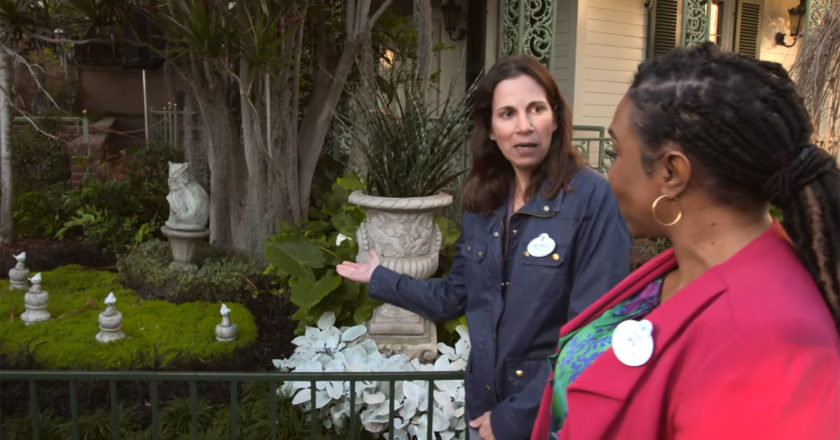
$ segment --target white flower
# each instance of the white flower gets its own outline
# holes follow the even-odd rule
[[[441,355],[433,364],[424,363],[401,354],[386,356],[379,351],[374,341],[363,337],[368,330],[361,325],[339,329],[335,327],[335,315],[330,311],[320,317],[316,327],[306,327],[304,335],[294,338],[292,342],[297,348],[289,358],[272,360],[274,366],[282,371],[313,372],[430,371],[453,371],[465,369],[470,348],[468,332],[462,325],[455,329],[461,337],[454,347],[438,344]],[[394,439],[426,438],[429,382],[419,381],[396,381],[394,388]],[[461,380],[434,381],[433,398],[432,429],[438,439],[447,440],[464,438],[466,428],[464,386]],[[370,433],[382,433],[388,430],[389,397],[390,391],[388,382],[359,381],[355,385],[355,413],[360,419],[362,426]],[[350,409],[350,382],[330,381],[317,381],[315,388],[315,406],[325,428],[340,432],[349,423]],[[279,393],[292,397],[292,403],[310,411],[312,396],[309,381],[292,381],[283,383]]]
[[[336,238],[336,246],[340,246],[341,243],[346,240],[352,240],[351,238],[341,233],[339,233]]]

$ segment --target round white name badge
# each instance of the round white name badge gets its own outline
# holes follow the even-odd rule
[[[652,355],[654,347],[652,332],[653,326],[650,321],[644,319],[639,321],[633,320],[627,320],[620,323],[614,330],[612,336],[612,348],[615,355],[619,361],[628,366],[640,366],[646,363]]]
[[[527,246],[527,250],[530,255],[536,257],[543,257],[548,255],[555,249],[556,243],[547,233],[541,233],[540,235],[529,242]]]

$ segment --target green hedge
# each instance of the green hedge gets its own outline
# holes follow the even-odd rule
[[[134,247],[129,253],[118,257],[117,266],[120,282],[147,299],[161,299],[175,303],[181,303],[191,301],[207,301],[212,302],[227,301],[244,303],[248,299],[259,295],[261,289],[268,291],[267,285],[268,279],[263,274],[263,268],[248,256],[219,249],[205,242],[199,243],[196,250],[196,261],[199,267],[194,271],[180,271],[168,269],[173,257],[170,245],[167,241],[154,239]]]

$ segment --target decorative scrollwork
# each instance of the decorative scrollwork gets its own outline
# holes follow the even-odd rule
[[[500,4],[500,27],[499,56],[521,53],[533,55],[544,63],[550,65],[554,39],[554,20],[555,0],[502,0]]]
[[[686,47],[690,47],[698,45],[708,40],[708,12],[709,0],[684,0],[683,5],[683,14],[682,45]]]

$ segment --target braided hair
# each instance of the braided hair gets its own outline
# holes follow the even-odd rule
[[[627,95],[638,109],[633,122],[637,133],[646,145],[641,156],[645,172],[652,173],[654,160],[668,141],[679,144],[692,161],[700,165],[697,171],[702,182],[719,201],[734,206],[756,206],[769,202],[782,209],[782,223],[801,259],[817,283],[840,330],[840,171],[834,158],[811,143],[812,124],[792,81],[782,66],[777,63],[753,60],[737,54],[719,52],[713,44],[707,43],[692,49],[677,49],[659,59],[641,64]]]

